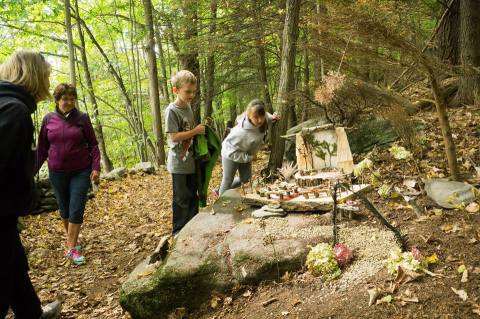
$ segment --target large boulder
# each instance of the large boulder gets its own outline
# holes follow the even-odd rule
[[[254,284],[263,280],[276,279],[286,271],[293,271],[301,269],[307,254],[309,245],[314,245],[321,241],[331,241],[331,227],[324,226],[325,222],[313,215],[289,215],[284,218],[271,218],[264,220],[255,220],[250,217],[250,211],[239,209],[243,205],[237,193],[230,191],[217,201],[211,212],[201,212],[185,226],[171,245],[168,254],[162,261],[149,265],[150,257],[141,263],[122,286],[120,298],[120,302],[133,318],[164,318],[173,310],[177,308],[194,309],[211,298],[213,291],[224,292],[237,284]]]
[[[139,173],[152,174],[155,172],[155,168],[153,164],[150,162],[141,162],[137,164],[131,169],[130,168],[130,173],[137,174]]]
[[[106,180],[120,180],[124,177],[125,177],[127,172],[125,168],[124,167],[120,167],[113,170],[108,173],[104,174],[102,174],[102,178]]]

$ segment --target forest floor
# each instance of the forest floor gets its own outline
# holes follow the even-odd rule
[[[386,290],[394,278],[385,271],[366,277],[363,282],[346,290],[335,290],[304,270],[284,277],[280,282],[266,282],[257,287],[239,287],[225,296],[215,296],[215,302],[206,304],[203,308],[186,316],[191,318],[480,318],[480,213],[477,208],[466,210],[447,210],[438,208],[423,194],[417,202],[427,209],[425,216],[418,219],[412,209],[399,199],[381,199],[375,191],[368,195],[388,220],[408,234],[410,245],[416,245],[425,256],[436,254],[439,261],[429,269],[440,276],[436,277],[424,276],[414,281],[401,285],[394,294],[391,302],[368,306],[367,289],[375,287]],[[102,182],[95,197],[87,203],[86,215],[81,238],[87,263],[81,266],[74,266],[63,257],[64,233],[57,212],[26,218],[27,228],[21,235],[29,257],[32,280],[43,302],[52,301],[58,296],[64,299],[62,318],[129,318],[118,305],[119,288],[132,269],[153,250],[161,236],[170,233],[171,177],[163,170],[154,175],[132,175],[121,181],[113,182]],[[387,150],[376,150],[371,156],[383,182],[390,185],[402,183],[404,176],[441,177],[446,176],[446,163],[441,132],[434,112],[422,112],[416,116],[424,124],[423,152],[415,158],[421,174],[417,170],[416,165],[395,161]],[[451,110],[452,129],[457,146],[458,156],[464,172],[470,172],[470,182],[478,185],[479,179],[473,176],[472,160],[480,164],[479,144],[480,140],[480,109],[471,107]],[[345,221],[349,226],[366,225],[381,227],[366,210],[362,209],[357,220]],[[262,153],[254,165],[256,173],[265,164],[268,154]],[[465,265],[469,275],[466,282],[461,282],[462,275],[456,271],[460,265]],[[212,185],[217,186],[221,177],[221,170],[217,165]],[[466,291],[467,298],[463,301],[452,289]],[[274,301],[264,307],[266,300]]]

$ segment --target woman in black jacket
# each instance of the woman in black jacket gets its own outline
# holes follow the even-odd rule
[[[61,305],[56,301],[42,308],[38,297],[33,287],[28,274],[28,262],[17,229],[17,218],[31,213],[36,203],[36,194],[33,175],[34,167],[33,134],[34,130],[31,115],[36,109],[36,103],[50,97],[49,86],[50,65],[41,54],[26,50],[21,50],[16,52],[0,65],[0,253],[2,257],[0,264],[0,318],[4,318],[10,306],[18,319],[53,318],[59,318]]]

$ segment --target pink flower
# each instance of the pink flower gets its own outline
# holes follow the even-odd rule
[[[345,265],[351,260],[353,256],[353,252],[349,249],[347,245],[342,243],[339,243],[334,246],[334,250],[336,258],[337,261],[340,266],[344,266]]]

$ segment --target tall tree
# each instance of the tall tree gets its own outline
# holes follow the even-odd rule
[[[265,40],[264,27],[263,27],[261,19],[255,19],[256,23],[255,41],[257,58],[258,60],[258,74],[264,103],[267,111],[273,114],[273,109],[269,87],[267,71],[266,63]],[[257,0],[252,0],[252,6],[254,15],[260,12],[261,8]],[[270,125],[268,131],[267,140],[271,141],[273,126]]]
[[[213,48],[209,48],[209,55],[208,53],[205,69],[205,112],[204,114],[206,120],[211,117],[213,110],[214,85],[215,73],[215,51]],[[217,0],[211,0],[210,9],[210,17],[209,34],[212,40],[215,38],[216,31],[217,7]]]
[[[72,28],[71,19],[71,7],[70,0],[64,0],[65,23],[65,27],[67,36],[68,51],[69,55],[69,69],[70,83],[76,87],[76,83],[75,60],[75,50],[73,40]]]
[[[459,45],[460,21],[460,0],[450,0],[450,2],[446,8],[439,25],[437,33],[435,38],[436,42],[436,48],[435,53],[440,59],[453,65],[459,64],[460,56],[460,43]]]
[[[480,67],[480,41],[477,40],[480,39],[480,1],[476,0],[460,0],[460,45],[461,49],[460,60],[462,65],[463,71],[459,88],[458,96],[461,103],[467,104],[471,104],[475,102],[480,102],[480,72],[478,68]]]
[[[157,66],[155,52],[154,27],[153,25],[152,6],[151,0],[143,0],[145,20],[145,23],[147,31],[147,44],[145,50],[146,55],[149,80],[149,96],[153,119],[152,123],[153,127],[153,130],[156,142],[156,159],[158,165],[165,165],[165,156],[164,141],[162,129],[162,124],[160,106]]]
[[[99,109],[97,101],[95,94],[87,58],[85,41],[83,31],[81,26],[79,13],[78,4],[78,0],[76,0],[75,2],[76,20],[77,18],[78,32],[80,41],[80,45],[81,61],[87,88],[89,100],[93,108],[93,118],[95,134],[97,138],[99,144],[99,148],[101,155],[101,160],[103,165],[103,169],[107,172],[109,172],[113,169],[113,165],[106,148],[102,125],[100,121],[99,114]]]
[[[287,129],[290,113],[295,105],[291,95],[295,85],[294,77],[296,52],[299,30],[298,26],[299,22],[299,16],[301,0],[286,0],[286,10],[284,27],[282,37],[282,44],[281,65],[279,86],[277,100],[278,109],[281,120],[277,123],[272,142],[272,151],[268,165],[271,173],[275,173],[277,169],[282,165],[285,146],[285,141],[281,136],[285,134]]]
[[[197,93],[192,102],[191,103],[192,111],[193,109],[196,124],[201,123],[201,111],[200,107],[201,105],[200,68],[197,38],[198,36],[198,2],[191,0],[189,1],[185,1],[182,6],[183,18],[182,25],[183,23],[185,45],[179,55],[180,64],[182,69],[186,69],[192,72],[197,78]]]

